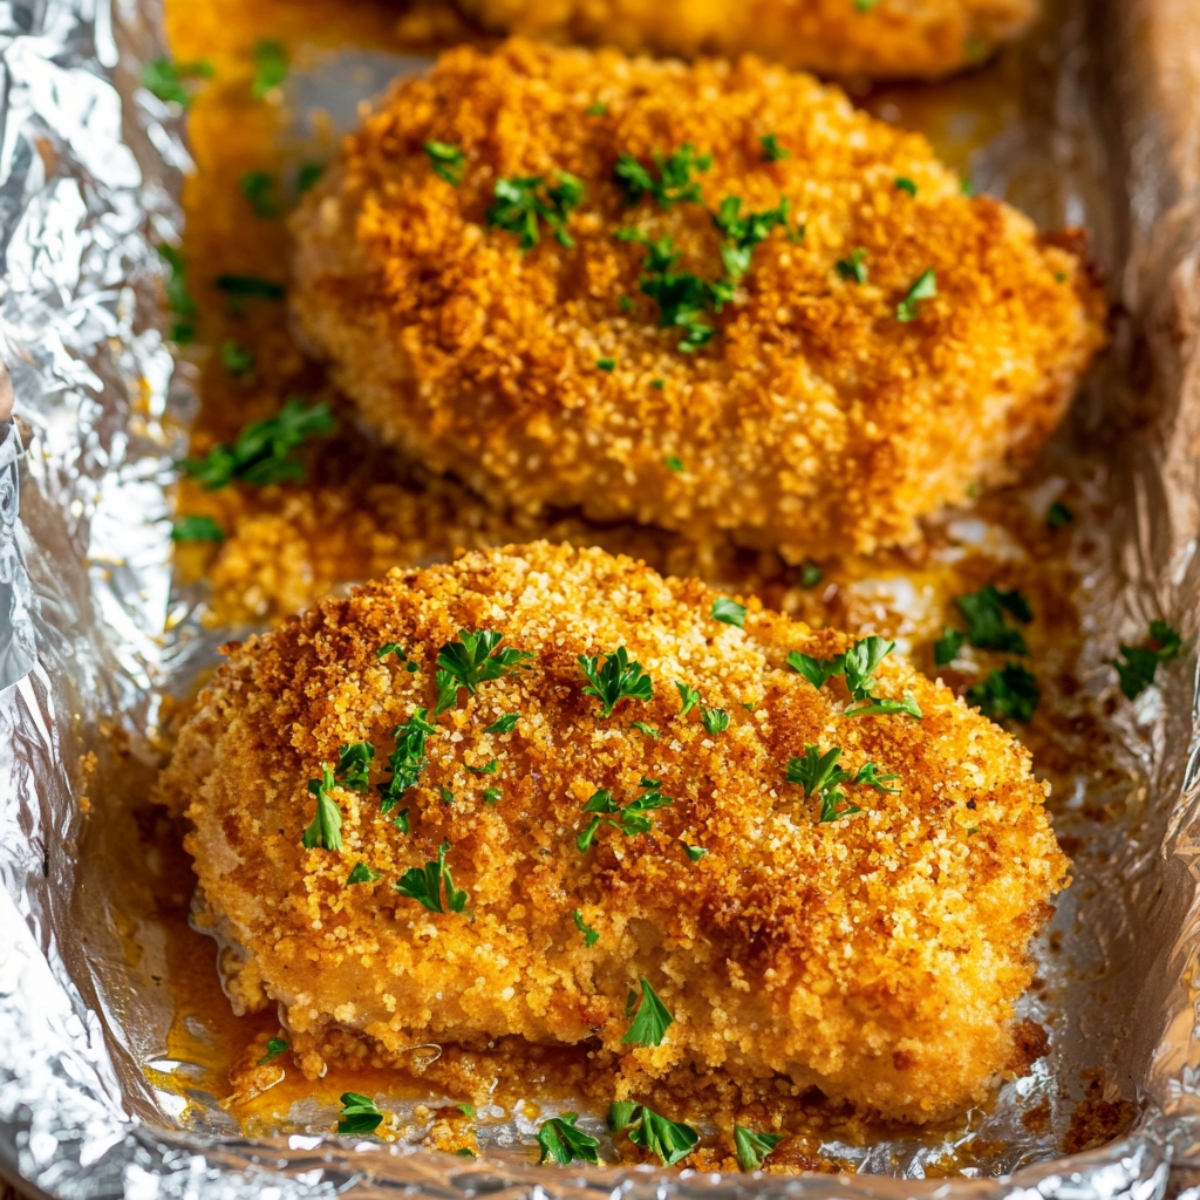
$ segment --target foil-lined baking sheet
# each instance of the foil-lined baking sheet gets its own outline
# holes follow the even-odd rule
[[[1063,770],[1056,821],[1077,843],[1075,877],[1038,952],[1043,988],[1027,997],[1023,1012],[1051,1030],[1052,1053],[951,1134],[822,1146],[858,1175],[748,1178],[630,1168],[539,1169],[528,1151],[536,1124],[518,1116],[483,1124],[478,1161],[420,1149],[427,1116],[405,1110],[406,1137],[387,1145],[330,1138],[331,1113],[301,1105],[277,1135],[252,1141],[167,1049],[172,1014],[162,931],[128,916],[141,873],[163,869],[124,837],[122,798],[145,789],[157,762],[161,697],[184,692],[227,632],[204,628],[202,589],[171,590],[168,487],[193,406],[190,367],[174,361],[163,338],[161,243],[179,237],[178,178],[189,165],[177,111],[137,86],[141,63],[162,52],[162,14],[156,0],[16,0],[0,5],[0,247],[0,349],[16,395],[16,419],[0,427],[0,1065],[0,1172],[50,1196],[77,1197],[375,1196],[403,1189],[414,1195],[810,1195],[816,1197],[1154,1197],[1200,1162],[1200,1026],[1193,980],[1200,943],[1197,663],[1189,652],[1135,705],[1114,702],[1109,657],[1161,615],[1194,640],[1200,620],[1200,477],[1194,455],[1200,444],[1199,119],[1194,113],[1198,0],[1062,0],[1037,35],[996,69],[919,93],[888,88],[864,100],[882,117],[923,126],[979,187],[1010,199],[1046,227],[1085,224],[1118,303],[1114,345],[1016,503],[1040,508],[1067,487],[1081,515],[1060,547],[1075,578],[1084,650],[1072,670],[1105,745],[1103,773]],[[326,52],[286,85],[298,131],[314,105],[346,125],[361,98],[414,60]],[[1139,1113],[1133,1130],[1114,1144],[1061,1158],[1062,1132],[1085,1103]],[[1078,729],[1065,721],[1052,750],[1086,762]],[[939,1165],[978,1144],[964,1177],[931,1179]],[[978,539],[993,532],[968,514],[945,519]],[[989,112],[998,70],[1007,82],[1002,114]],[[1042,1099],[1052,1117],[1039,1128],[1022,1119]],[[981,148],[971,122],[989,125]]]

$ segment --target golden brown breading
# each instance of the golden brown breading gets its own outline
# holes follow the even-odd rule
[[[936,78],[978,63],[1000,44],[1023,33],[1036,13],[1035,0],[881,0],[864,13],[853,0],[478,0],[458,0],[461,6],[491,29],[534,37],[616,45],[627,51],[685,55],[754,53],[786,66],[844,78],[863,75],[880,78]]]
[[[192,824],[187,845],[220,931],[244,948],[230,993],[246,1009],[281,1001],[305,1070],[318,1074],[342,1027],[376,1039],[386,1060],[417,1044],[513,1034],[541,1043],[596,1041],[622,1057],[622,1088],[632,1094],[682,1064],[752,1079],[779,1073],[886,1115],[920,1122],[946,1117],[983,1098],[998,1073],[1018,1063],[1011,1006],[1032,978],[1026,949],[1067,874],[1024,749],[1006,733],[894,657],[875,672],[877,696],[914,696],[924,716],[848,716],[845,680],[818,688],[784,663],[791,650],[828,658],[852,644],[842,633],[812,630],[749,602],[744,629],[712,619],[715,593],[695,580],[667,580],[628,558],[543,544],[470,554],[449,565],[395,572],[343,599],[327,599],[275,631],[233,648],[182,733],[163,791]],[[410,833],[399,830],[376,793],[399,726],[436,707],[436,655],[463,630],[492,630],[534,657],[435,718],[417,783],[402,798]],[[301,846],[316,805],[305,785],[358,740],[375,746],[369,793],[332,789],[343,816],[341,852]],[[862,810],[822,824],[820,801],[786,779],[787,764],[811,745],[842,748],[841,765],[854,775],[870,761],[896,792],[844,783],[845,800]],[[586,686],[576,656],[610,654],[623,645],[653,678],[652,698],[622,700],[607,720]],[[648,833],[601,826],[585,853],[575,841],[590,819],[583,806],[603,788],[623,807],[657,782],[671,804],[650,811]],[[431,912],[395,889],[405,871],[432,861],[444,842],[454,885],[466,890],[468,912]],[[676,1018],[660,1048],[625,1045],[627,993],[644,976]],[[676,682],[698,689],[703,705],[727,713],[728,729],[710,733],[699,706],[685,714]],[[359,861],[380,875],[377,882],[346,884]],[[420,670],[377,650],[396,642]],[[487,731],[507,713],[520,714],[511,732]],[[588,947],[573,913],[599,937]]]
[[[970,485],[1009,480],[1054,427],[1103,337],[1103,297],[1077,254],[992,198],[967,198],[924,140],[857,113],[841,92],[751,61],[680,66],[510,42],[494,56],[463,48],[445,55],[428,77],[401,81],[297,215],[294,308],[304,333],[332,360],[334,377],[383,437],[439,470],[454,472],[492,501],[525,510],[580,504],[593,519],[633,518],[715,541],[725,536],[799,560],[909,540],[919,516],[963,497]],[[788,228],[768,231],[729,305],[705,317],[720,333],[695,353],[681,353],[682,328],[659,328],[660,306],[638,289],[652,251],[613,234],[626,226],[651,239],[670,237],[681,256],[673,269],[713,281],[722,277],[721,239],[710,215],[728,196],[741,198],[743,216],[789,203]],[[523,254],[513,233],[484,224],[497,180],[559,171],[584,180],[587,196],[566,222],[572,248],[559,245],[543,222],[538,246]],[[646,164],[689,143],[714,159],[700,174],[704,203],[628,203],[612,174],[620,153]],[[464,177],[458,187],[436,176],[422,145],[432,139],[465,152]],[[938,294],[915,305],[910,322],[897,319],[898,307],[917,279],[932,268]],[[791,157],[764,162],[760,138],[769,134]],[[865,283],[845,276],[855,251],[861,251]]]

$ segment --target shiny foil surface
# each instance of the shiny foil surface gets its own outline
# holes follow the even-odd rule
[[[122,927],[120,893],[132,883],[111,877],[104,825],[106,798],[154,773],[162,696],[183,694],[223,638],[202,626],[203,592],[171,588],[170,489],[194,404],[190,366],[174,360],[164,337],[162,243],[179,239],[179,179],[189,166],[179,111],[138,86],[141,64],[163,52],[162,13],[156,0],[10,0],[0,3],[0,249],[0,352],[15,394],[15,416],[0,427],[0,1171],[26,1191],[60,1197],[200,1198],[419,1195],[823,1197],[1156,1198],[1200,1169],[1200,1035],[1195,978],[1200,939],[1200,751],[1197,658],[1189,648],[1135,704],[1105,705],[1115,682],[1107,660],[1161,615],[1193,643],[1200,621],[1200,112],[1200,0],[1067,0],[1053,33],[1028,51],[1037,61],[1003,126],[971,164],[977,186],[1015,202],[1043,225],[1084,224],[1115,299],[1114,345],[1046,452],[1049,475],[1068,482],[1087,504],[1063,546],[1079,583],[1076,600],[1086,646],[1077,679],[1102,713],[1110,771],[1076,780],[1063,812],[1097,812],[1049,933],[1037,952],[1045,990],[1027,996],[1022,1012],[1050,1029],[1053,1051],[955,1134],[822,1148],[857,1168],[855,1176],[742,1176],[627,1168],[538,1168],[529,1151],[537,1124],[521,1117],[480,1125],[481,1157],[470,1161],[417,1147],[429,1119],[418,1107],[399,1113],[404,1136],[392,1144],[332,1137],[332,1115],[315,1105],[280,1135],[252,1141],[166,1050],[171,1013],[160,930]],[[287,84],[296,109],[319,103],[343,126],[354,119],[355,100],[413,61],[333,56]],[[1087,1071],[1102,1101],[1138,1106],[1130,1135],[1098,1150],[1060,1158],[1061,1131],[1087,1090]],[[951,1179],[929,1177],[967,1142],[995,1144],[988,1163]],[[1021,1116],[1039,1098],[1055,1112],[1049,1127],[1035,1130]]]

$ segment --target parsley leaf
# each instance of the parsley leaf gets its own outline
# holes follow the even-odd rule
[[[678,474],[682,474],[686,472],[686,468],[681,459],[677,456],[666,456],[663,461],[665,466],[674,473]]]
[[[455,888],[449,869],[445,866],[445,858],[451,847],[448,842],[443,842],[438,848],[436,860],[428,862],[421,868],[412,868],[405,872],[395,887],[400,894],[415,900],[431,911],[441,913],[448,910],[443,906],[442,895],[443,884],[445,891],[445,903],[449,910],[456,913],[464,912],[468,893],[464,890]]]
[[[330,435],[337,427],[325,403],[307,407],[301,398],[295,396],[276,416],[247,425],[238,435],[232,446],[218,444],[202,459],[184,459],[177,464],[183,473],[195,479],[206,490],[218,490],[235,481],[254,486],[303,481],[306,475],[305,463],[292,456],[309,439]]]
[[[441,141],[431,140],[424,142],[423,147],[430,160],[432,170],[437,177],[456,187],[462,182],[466,158],[465,153],[459,148]]]
[[[845,675],[844,655],[837,655],[831,659],[818,659],[793,650],[787,657],[786,664],[806,678],[818,691],[830,678]]]
[[[950,627],[946,627],[941,638],[936,641],[933,646],[935,665],[940,666],[945,666],[952,662],[960,652],[964,639],[964,634],[957,630]]]
[[[249,202],[256,216],[263,219],[269,219],[279,215],[279,208],[274,196],[275,180],[268,172],[254,171],[242,175],[239,182],[239,187],[242,194]]]
[[[540,1164],[550,1158],[560,1165],[567,1165],[575,1159],[592,1164],[599,1163],[599,1141],[576,1127],[578,1116],[574,1113],[564,1113],[559,1117],[548,1118],[539,1129],[536,1139],[541,1149]]]
[[[590,684],[583,688],[583,692],[600,700],[602,707],[601,718],[610,717],[616,705],[623,699],[635,699],[648,703],[652,697],[653,687],[651,677],[644,673],[640,663],[630,661],[625,647],[621,646],[614,653],[597,656],[580,655],[577,659],[578,665]],[[603,666],[597,667],[598,657],[604,657]]]
[[[187,287],[187,269],[185,257],[180,250],[168,244],[162,244],[157,248],[160,256],[171,270],[166,285],[166,298],[169,309],[178,317],[187,318],[195,316],[198,308]],[[170,329],[170,338],[181,345],[194,341],[195,333],[194,326],[189,320],[175,322]]]
[[[438,790],[442,800],[446,805],[450,806],[454,804],[455,798],[453,792],[445,786],[441,785]]]
[[[494,804],[498,802],[501,797],[501,789],[493,786],[486,789],[482,794],[482,798],[485,803]]]
[[[406,835],[410,833],[410,810],[406,807],[394,817],[392,822],[394,826]]]
[[[674,1122],[645,1106],[627,1102],[613,1102],[608,1119],[609,1128],[616,1134],[628,1129],[630,1139],[634,1144],[655,1154],[665,1166],[672,1166],[688,1156],[700,1142],[698,1132],[688,1125]]]
[[[881,793],[897,792],[901,789],[886,787],[887,782],[900,777],[894,774],[881,776],[872,762],[866,763],[852,776],[837,764],[842,752],[840,747],[834,747],[822,754],[817,745],[806,744],[804,758],[792,758],[787,765],[786,775],[788,782],[804,787],[806,800],[816,795],[821,804],[819,823],[828,823],[861,811],[858,807],[849,802],[845,808],[838,807],[847,799],[840,789],[840,785],[868,786]]]
[[[792,157],[791,152],[779,146],[777,136],[773,134],[763,136],[759,139],[762,150],[763,161],[770,162],[777,162]]]
[[[968,623],[966,636],[971,645],[977,648],[1025,655],[1028,651],[1025,640],[1020,631],[1006,624],[1004,615],[1005,611],[1025,624],[1032,620],[1032,611],[1026,598],[1017,590],[1001,590],[989,583],[976,592],[959,597],[955,602]]]
[[[205,515],[182,516],[175,522],[170,535],[172,542],[204,541],[220,543],[224,541],[226,535],[213,517]]]
[[[398,804],[404,793],[416,784],[419,775],[426,765],[425,749],[427,736],[436,732],[436,728],[427,719],[427,709],[417,707],[407,723],[395,727],[393,734],[396,745],[387,763],[391,776],[387,781],[377,786],[381,796],[381,811],[385,814]]]
[[[311,161],[302,163],[298,167],[296,179],[296,191],[298,195],[302,195],[313,187],[320,179],[324,172],[325,168],[323,164]]]
[[[576,927],[583,936],[586,948],[592,947],[599,939],[599,935],[597,931],[585,922],[580,909],[575,909],[572,913],[573,920]]]
[[[382,875],[372,870],[367,863],[360,861],[355,865],[346,881],[347,885],[352,885],[375,882],[382,878]]]
[[[735,1145],[738,1161],[743,1171],[749,1172],[761,1169],[765,1159],[784,1138],[784,1135],[778,1135],[755,1132],[735,1123],[734,1130]]]
[[[647,736],[656,739],[660,737],[659,732],[651,726],[644,722],[636,721],[631,723],[631,728],[636,729]]]
[[[978,706],[984,715],[994,719],[1005,717],[1024,722],[1031,720],[1040,700],[1040,692],[1035,677],[1020,664],[1010,663],[1001,670],[992,671],[982,683],[972,686],[966,693],[969,703]]]
[[[720,708],[709,708],[701,703],[701,717],[705,730],[711,735],[716,735],[727,730],[729,723],[729,717],[727,712]]]
[[[919,315],[919,306],[922,301],[938,295],[935,269],[929,268],[921,274],[897,306],[896,319],[901,322],[913,322]]]
[[[342,814],[338,805],[327,793],[336,786],[331,767],[327,764],[322,764],[322,778],[308,781],[308,792],[317,798],[316,815],[303,834],[302,843],[306,850],[321,847],[333,851],[341,851],[343,843],[340,831],[342,823]]]
[[[498,769],[498,761],[494,758],[481,767],[467,766],[466,770],[470,773],[478,776],[495,775]]]
[[[1121,658],[1108,661],[1117,669],[1121,691],[1127,699],[1133,700],[1155,682],[1158,664],[1173,661],[1182,651],[1182,638],[1172,627],[1162,620],[1151,621],[1146,644],[1140,646],[1120,645]]]
[[[654,991],[648,980],[643,976],[640,981],[641,985],[641,998],[631,1026],[622,1039],[622,1043],[652,1047],[661,1045],[674,1018]]]
[[[911,179],[904,177],[897,177],[894,181],[894,187],[898,190],[902,190],[915,197],[917,193],[917,185]]]
[[[655,151],[652,156],[658,175],[658,179],[630,153],[621,153],[614,169],[614,179],[623,189],[630,204],[636,203],[644,196],[651,195],[664,211],[675,203],[701,203],[700,183],[692,178],[692,172],[702,173],[708,170],[712,162],[712,155],[697,155],[694,146],[688,143],[666,157]]]
[[[281,1038],[273,1037],[267,1040],[265,1048],[266,1053],[258,1060],[258,1066],[267,1065],[284,1053],[290,1048],[288,1042]]]
[[[840,277],[844,280],[862,285],[868,282],[868,272],[865,263],[867,252],[862,246],[852,249],[848,258],[836,261],[835,267]]]
[[[369,768],[374,755],[374,747],[368,742],[361,741],[340,747],[339,760],[335,773],[340,785],[348,790],[364,793],[369,790]]]
[[[342,1134],[355,1135],[372,1134],[382,1122],[383,1116],[373,1100],[366,1096],[348,1091],[339,1098],[342,1108],[338,1125],[338,1132]]]
[[[877,5],[878,0],[854,0],[855,10],[860,13],[867,13],[873,11]]]
[[[712,618],[719,622],[744,628],[746,610],[745,606],[727,597],[719,597],[713,604],[711,612]]]
[[[439,694],[434,716],[454,706],[459,691],[464,689],[473,695],[480,683],[495,680],[520,668],[526,661],[535,657],[534,652],[507,648],[496,650],[504,635],[493,631],[470,632],[460,629],[458,641],[445,644],[438,653],[436,678]]]
[[[1046,520],[1047,526],[1052,530],[1057,530],[1068,524],[1074,520],[1074,514],[1062,501],[1055,501],[1047,512]]]
[[[610,789],[600,789],[583,805],[583,812],[595,814],[585,829],[577,836],[576,845],[580,853],[586,853],[601,825],[606,824],[628,836],[649,833],[653,823],[644,814],[671,805],[674,799],[661,793],[661,781],[643,778],[641,784],[648,790],[623,807],[617,804]]]
[[[680,716],[686,716],[700,701],[700,694],[698,690],[682,682],[675,682],[680,695],[682,706]]]
[[[224,273],[217,276],[213,283],[218,289],[236,297],[275,300],[282,299],[287,292],[283,285],[254,276],[234,273]]]
[[[539,243],[539,220],[544,221],[557,241],[567,249],[575,245],[564,227],[569,215],[583,200],[585,193],[584,183],[572,174],[559,171],[553,184],[544,184],[544,176],[517,177],[497,180],[494,190],[495,200],[486,213],[486,225],[517,235],[521,250],[530,250]]]
[[[210,61],[202,59],[189,63],[178,63],[167,57],[160,57],[145,63],[141,75],[141,85],[162,101],[177,104],[186,109],[192,102],[192,94],[185,84],[184,79],[208,79],[214,77],[215,69]]]
[[[810,588],[814,587],[822,581],[824,577],[824,571],[820,566],[810,561],[804,563],[801,569],[801,586],[805,588]]]
[[[505,714],[492,724],[486,727],[484,731],[486,733],[506,734],[512,731],[521,717],[519,713],[514,712]]]
[[[898,793],[901,789],[897,787],[889,787],[885,784],[891,780],[901,778],[898,774],[879,775],[876,766],[871,762],[866,762],[856,773],[850,782],[857,786],[869,786],[879,793]]]
[[[690,861],[697,862],[710,852],[707,849],[699,846],[694,846],[685,842],[681,842]]]
[[[617,362],[611,358],[601,358],[596,361],[596,368],[604,372],[609,373],[614,371]]]
[[[259,39],[253,48],[254,72],[251,89],[254,99],[261,99],[281,84],[287,76],[289,67],[286,51],[282,43],[274,40]]]
[[[602,102],[597,101],[591,104],[585,111],[585,115],[590,116],[604,116],[609,114],[608,106]]]
[[[749,269],[754,248],[764,240],[775,227],[787,228],[789,201],[784,197],[776,209],[740,216],[741,199],[737,197],[728,197],[722,201],[718,214],[712,215],[713,223],[723,234],[726,239],[720,250],[725,273],[733,280],[741,279]]]
[[[255,355],[252,351],[242,346],[235,340],[230,339],[223,344],[221,354],[223,364],[230,373],[239,376],[243,376],[253,372],[255,365]]]

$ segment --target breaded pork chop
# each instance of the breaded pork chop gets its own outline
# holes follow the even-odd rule
[[[1056,424],[1103,336],[1103,298],[1070,241],[1041,236],[1022,215],[988,197],[968,198],[923,140],[856,112],[841,92],[751,61],[680,66],[510,42],[492,56],[469,48],[447,53],[427,77],[399,82],[380,111],[346,142],[340,159],[296,215],[294,311],[306,336],[331,360],[335,379],[383,438],[437,469],[454,473],[501,507],[581,506],[594,519],[629,518],[685,531],[700,543],[727,537],[798,561],[904,541],[917,535],[916,519],[983,483],[1009,481]]]
[[[865,75],[878,78],[934,78],[980,63],[996,46],[1022,33],[1037,12],[1034,0],[883,0],[871,5],[850,0],[472,0],[458,0],[462,7],[490,28],[534,37],[616,45],[627,51],[685,55],[708,54],[735,56],[749,51],[786,66],[844,78]]]
[[[886,652],[887,643],[810,629],[749,602],[744,612],[696,581],[665,579],[630,559],[542,543],[467,555],[449,565],[395,572],[343,599],[327,599],[275,631],[233,648],[184,728],[162,786],[192,827],[186,842],[216,927],[245,953],[233,956],[230,994],[242,1010],[280,1001],[301,1066],[317,1075],[340,1027],[372,1040],[374,1055],[402,1065],[411,1046],[510,1035],[550,1044],[590,1042],[621,1056],[621,1088],[633,1094],[681,1066],[746,1079],[781,1074],[887,1116],[920,1122],[946,1117],[983,1098],[998,1073],[1017,1065],[1012,1004],[1032,979],[1027,949],[1066,873],[1026,751],[1005,732]],[[650,1035],[626,1006],[643,979],[670,1016]]]

